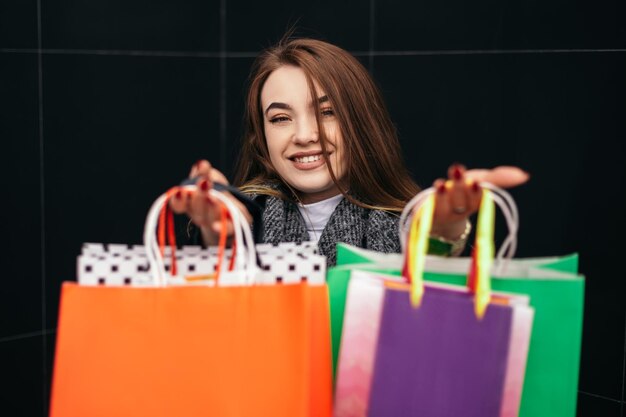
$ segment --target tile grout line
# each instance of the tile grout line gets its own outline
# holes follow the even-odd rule
[[[45,243],[45,204],[44,161],[43,104],[43,55],[42,32],[42,21],[41,0],[37,0],[37,51],[38,73],[38,102],[39,146],[40,156],[39,160],[40,178],[40,228],[41,273],[41,328],[46,329],[47,318],[46,307],[46,263],[45,252],[46,248]],[[44,337],[42,339],[42,379],[43,377],[42,392],[43,416],[48,416],[48,407],[47,396],[48,390],[47,353],[47,339],[43,331]]]
[[[548,54],[589,53],[621,53],[626,52],[626,49],[516,49],[479,49],[477,50],[435,50],[431,51],[425,50],[393,51],[372,51],[373,56],[427,56],[450,55],[505,55],[510,54],[514,55],[535,54]],[[356,55],[363,54],[362,52],[351,52]]]
[[[93,50],[71,49],[40,49],[0,48],[0,53],[18,53],[51,55],[59,54],[78,55],[109,55],[151,57],[205,58],[255,58],[259,52],[229,52],[225,50],[218,52],[186,52],[164,51],[118,50]],[[626,49],[536,49],[504,50],[436,50],[431,51],[421,50],[389,51],[370,50],[366,51],[350,51],[351,55],[360,56],[428,56],[451,55],[500,55],[511,54],[515,55],[534,54],[577,54],[600,53],[625,53]],[[369,35],[373,37],[375,33]]]
[[[621,400],[608,397],[600,395],[594,394],[587,392],[579,390],[578,393],[581,394],[609,401],[614,402],[621,404],[623,404],[623,402]]]
[[[220,58],[221,52],[191,52],[148,50],[119,50],[113,49],[109,50],[89,49],[42,49],[43,54],[59,54],[82,55],[108,55],[160,57],[175,57],[198,58]],[[38,49],[0,48],[0,52],[11,53],[37,53]],[[235,54],[250,55],[254,53],[249,53],[244,52]]]
[[[227,21],[226,17],[227,9],[226,0],[220,0],[220,50],[219,57],[220,73],[219,77],[220,87],[220,97],[219,101],[220,105],[219,117],[220,141],[219,161],[222,172],[226,166],[226,154],[227,132],[227,112],[226,108],[227,100],[227,90],[226,86],[227,78],[227,56],[226,49],[227,51],[226,27]]]
[[[9,342],[35,337],[44,336],[56,333],[56,329],[48,329],[46,330],[19,334],[11,336],[0,337],[0,343]]]

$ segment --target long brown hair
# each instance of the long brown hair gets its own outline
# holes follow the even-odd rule
[[[271,162],[265,136],[263,117],[260,100],[261,91],[269,75],[281,66],[290,65],[301,68],[305,74],[312,97],[318,97],[313,81],[317,82],[332,104],[337,118],[344,145],[345,178],[341,182],[349,185],[346,191],[339,184],[331,167],[327,164],[331,177],[345,196],[353,203],[363,207],[395,211],[401,211],[404,206],[419,190],[406,169],[395,129],[379,91],[366,69],[347,51],[323,41],[303,38],[299,39],[286,39],[263,52],[256,60],[251,71],[245,112],[243,142],[234,183],[245,192],[270,195],[285,199],[297,199],[297,195],[289,196],[275,185],[282,185],[291,190],[288,184],[282,181]],[[321,150],[326,155],[328,140],[321,125],[320,115],[316,113]]]

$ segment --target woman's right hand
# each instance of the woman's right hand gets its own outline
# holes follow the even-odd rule
[[[197,178],[195,191],[186,190],[182,188],[170,199],[170,206],[174,212],[180,214],[185,213],[191,220],[195,224],[200,228],[202,237],[205,245],[217,245],[221,228],[221,212],[220,208],[221,202],[208,194],[214,182],[218,182],[227,185],[228,182],[225,176],[219,171],[213,168],[209,162],[205,160],[200,160],[190,169],[189,178]],[[229,193],[224,193],[240,210],[244,215],[248,222],[251,223],[252,217],[244,205]],[[228,221],[227,230],[227,235],[232,237],[233,231],[233,226],[231,221]]]

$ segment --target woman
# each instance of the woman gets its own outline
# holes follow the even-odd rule
[[[309,39],[288,39],[263,52],[254,63],[246,105],[245,130],[235,183],[242,191],[251,195],[264,207],[264,242],[317,240],[322,254],[327,255],[329,266],[336,262],[336,242],[343,242],[383,252],[399,252],[398,214],[419,189],[410,177],[402,159],[400,147],[395,130],[378,90],[365,68],[345,50],[325,42]],[[478,209],[481,193],[477,181],[485,180],[501,186],[512,186],[525,182],[529,176],[519,169],[502,167],[494,170],[466,171],[461,165],[453,165],[448,172],[449,181],[437,180],[437,205],[431,234],[442,254],[457,254],[462,250],[469,231],[468,217]],[[198,177],[198,192],[188,196],[178,193],[171,204],[176,213],[187,213],[198,228],[205,244],[215,244],[219,228],[218,211],[208,193],[212,181],[227,182],[223,175],[212,168],[207,161],[199,161],[190,172],[190,177]]]

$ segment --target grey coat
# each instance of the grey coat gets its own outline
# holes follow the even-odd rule
[[[328,266],[336,265],[336,243],[341,242],[364,248],[386,253],[401,252],[398,229],[399,217],[384,211],[367,209],[354,205],[344,198],[335,209],[320,237],[319,244],[320,252],[327,257]],[[264,228],[263,243],[297,242],[308,241],[309,237],[304,220],[295,204],[270,196],[257,196],[256,200],[263,204],[259,199],[265,199],[263,215]]]

